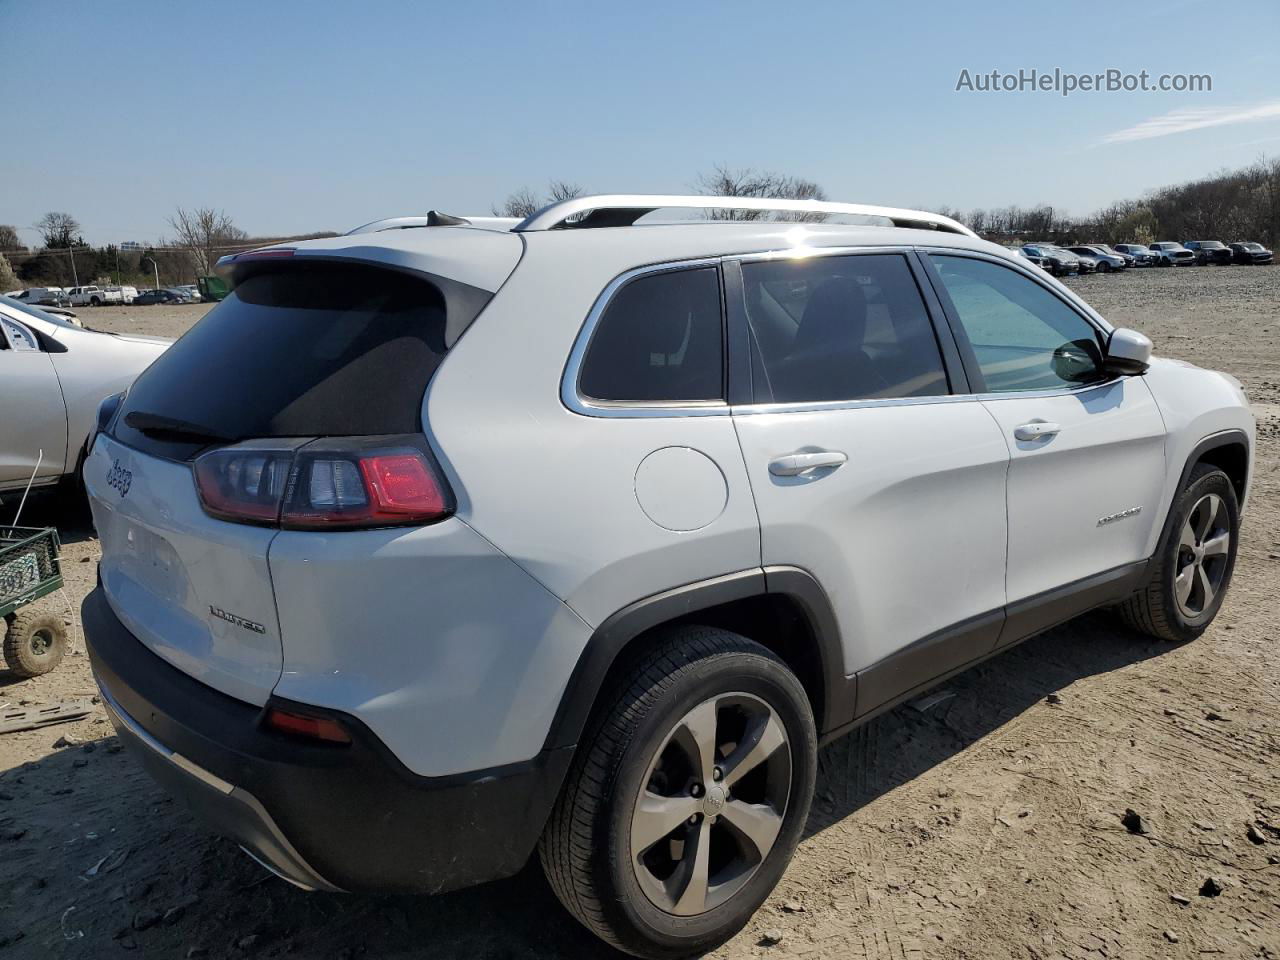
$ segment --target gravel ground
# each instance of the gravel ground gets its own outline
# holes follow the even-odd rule
[[[1150,641],[1099,613],[1057,629],[947,683],[948,699],[924,711],[905,706],[823,750],[815,809],[795,862],[760,914],[716,957],[947,958],[1276,958],[1280,946],[1280,609],[1280,269],[1232,267],[1142,271],[1074,280],[1071,284],[1113,321],[1147,331],[1160,353],[1231,371],[1243,381],[1259,418],[1259,446],[1252,496],[1231,596],[1214,626],[1196,643],[1180,647]],[[167,957],[588,957],[612,955],[562,913],[535,866],[509,881],[432,899],[307,895],[265,874],[227,842],[210,836],[119,752],[101,709],[81,722],[0,737],[0,958],[97,958],[131,950]],[[39,703],[94,690],[81,646],[57,672],[32,681],[0,680],[0,703]],[[93,583],[98,547],[90,532],[40,501],[31,522],[59,522],[65,534],[69,600],[75,605]],[[84,311],[90,326],[175,336],[205,310],[193,307]],[[1150,832],[1135,836],[1120,821],[1127,808],[1140,812]],[[1222,886],[1221,895],[1207,896],[1210,876]]]

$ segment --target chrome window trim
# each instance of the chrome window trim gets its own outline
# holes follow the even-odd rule
[[[852,409],[873,408],[896,406],[911,406],[961,402],[981,402],[1020,399],[1040,399],[1074,395],[1114,385],[1126,377],[1117,376],[1108,380],[1086,385],[1030,391],[993,392],[893,398],[867,398],[844,401],[807,402],[739,405],[732,408],[733,415],[756,415],[761,414],[823,412]]]
[[[579,384],[582,364],[593,335],[605,311],[618,291],[629,282],[640,277],[683,270],[719,266],[723,257],[703,257],[689,260],[673,261],[634,268],[615,277],[597,297],[576,339],[566,364],[561,381],[561,401],[570,411],[587,416],[609,418],[639,418],[701,416],[728,416],[731,408],[724,399],[713,400],[663,401],[648,402],[636,401],[600,400],[582,395]]]
[[[726,255],[721,260],[743,263],[783,260],[809,260],[835,256],[899,254],[905,256],[917,248],[915,244],[870,244],[866,245],[816,246],[800,246],[740,254]]]
[[[949,256],[960,256],[988,261],[1011,269],[1037,284],[1056,297],[1107,338],[1116,328],[1098,313],[1073,291],[1028,261],[1024,264],[1013,257],[1007,258],[984,251],[944,245],[917,245],[914,249],[924,257],[934,253]]]
[[[1070,299],[1035,273],[1035,265],[1018,263],[1016,259],[961,247],[914,243],[780,248],[754,252],[663,262],[634,268],[616,276],[598,296],[576,338],[561,378],[561,401],[568,410],[586,416],[623,419],[823,412],[856,409],[1018,399],[1035,399],[1068,396],[1112,385],[1126,378],[1116,377],[1094,384],[1041,390],[952,394],[916,397],[871,398],[831,401],[730,405],[723,400],[644,402],[600,400],[583,396],[579,389],[580,369],[592,336],[604,312],[618,290],[633,279],[652,274],[719,265],[731,261],[746,263],[773,260],[876,254],[940,253],[982,259],[1011,268],[1049,291],[1107,337],[1115,329],[1069,290]]]

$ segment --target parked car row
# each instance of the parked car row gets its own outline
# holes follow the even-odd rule
[[[1227,245],[1219,241],[1161,241],[1147,245],[1134,243],[1110,245],[1104,244],[1087,244],[1064,247],[1048,243],[1029,243],[1013,250],[1056,276],[1118,271],[1129,267],[1162,266],[1228,265],[1232,264],[1263,265],[1272,263],[1274,253],[1257,242],[1238,242]]]
[[[158,303],[198,303],[204,300],[196,285],[188,284],[165,288],[150,289],[139,292],[137,288],[129,285],[119,286],[84,285],[67,288],[59,287],[34,287],[22,290],[7,291],[4,295],[22,303],[45,308],[94,307],[113,305],[142,305]]]

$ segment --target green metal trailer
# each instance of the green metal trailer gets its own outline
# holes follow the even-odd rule
[[[60,558],[60,542],[56,528],[0,527],[0,619],[4,620],[3,661],[10,671],[21,677],[31,677],[49,672],[61,662],[67,645],[66,631],[62,616],[31,605],[63,586]]]

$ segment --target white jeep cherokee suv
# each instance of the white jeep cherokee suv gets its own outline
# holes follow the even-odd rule
[[[809,813],[818,746],[966,667],[1088,609],[1113,604],[1133,627],[1174,642],[1195,639],[1216,615],[1230,580],[1254,447],[1254,420],[1233,377],[1150,356],[1150,341],[1107,322],[1043,271],[942,216],[858,205],[715,198],[608,196],[568,200],[518,222],[433,215],[374,223],[349,235],[228,257],[234,291],[103,410],[84,475],[103,549],[99,585],[82,607],[93,667],[118,733],[160,780],[282,878],[315,890],[438,892],[516,873],[536,849],[558,898],[591,931],[637,956],[674,957],[710,949],[742,927],[785,871]],[[660,209],[693,207],[807,215],[860,214],[862,225],[827,222],[635,222]]]

